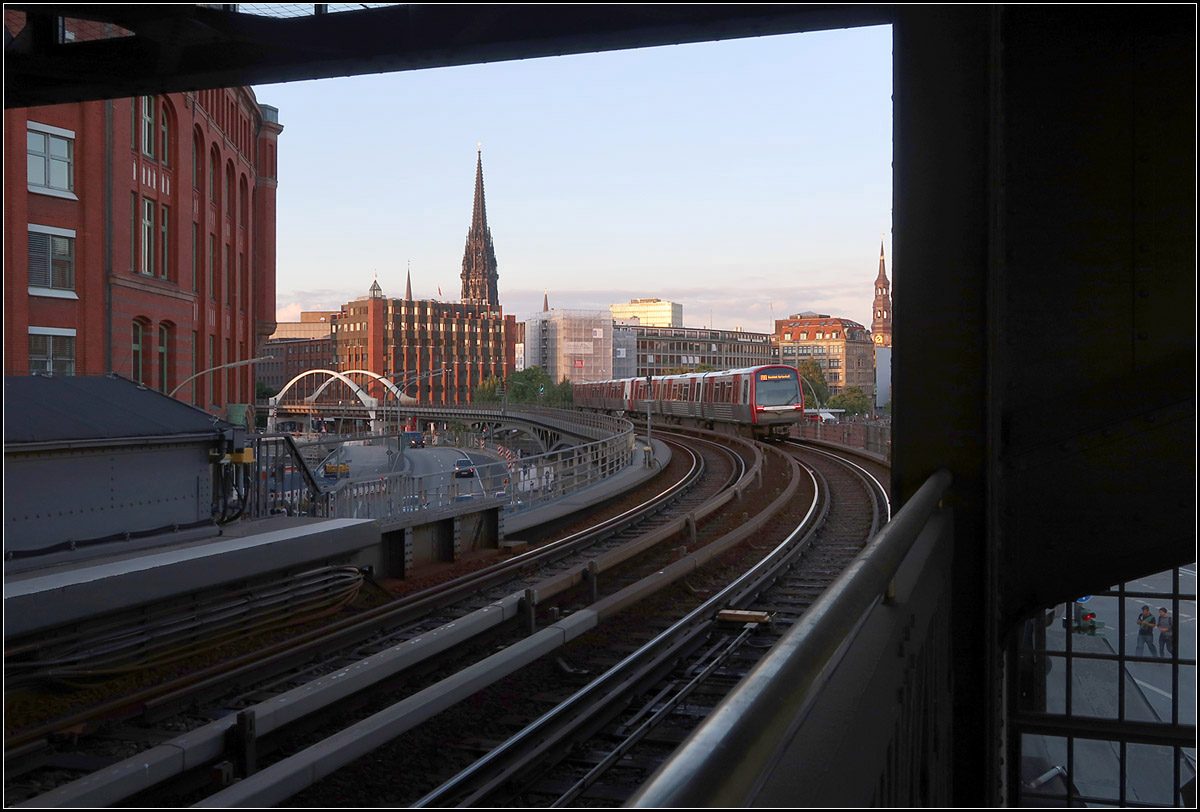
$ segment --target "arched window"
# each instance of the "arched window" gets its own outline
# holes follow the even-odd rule
[[[225,181],[226,186],[225,193],[225,212],[228,216],[233,217],[235,212],[234,206],[236,193],[235,172],[232,161],[228,161],[226,166]]]
[[[139,383],[143,383],[143,356],[144,328],[142,323],[138,321],[134,321],[132,325],[131,362],[131,379]]]
[[[160,391],[165,394],[170,391],[170,370],[169,366],[170,352],[170,327],[165,323],[159,325],[158,346],[158,363],[159,373],[158,378]]]
[[[215,146],[210,152],[209,161],[209,196],[212,203],[219,203],[219,154]]]
[[[194,188],[200,189],[202,186],[203,167],[204,163],[203,159],[204,153],[203,140],[200,132],[197,128],[193,134],[192,169],[192,180]]]
[[[248,228],[248,200],[249,196],[248,189],[248,183],[246,175],[242,173],[239,186],[239,221],[242,228]]]

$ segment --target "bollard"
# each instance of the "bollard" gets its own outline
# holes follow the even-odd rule
[[[590,590],[590,602],[594,603],[598,601],[598,567],[595,560],[588,560],[587,569],[584,573],[584,577],[588,581]]]
[[[524,592],[524,596],[521,607],[524,611],[526,615],[528,632],[531,635],[536,632],[536,611],[537,607],[536,592],[533,588],[527,588]]]
[[[235,726],[229,730],[229,734],[232,738],[231,747],[234,757],[234,773],[239,778],[244,778],[254,774],[257,770],[256,724],[254,710],[244,710],[237,714]]]

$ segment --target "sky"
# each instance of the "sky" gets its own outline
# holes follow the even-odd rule
[[[809,310],[851,319],[869,327],[881,239],[891,280],[892,45],[890,27],[883,26],[270,85],[255,86],[258,101],[280,109],[277,208],[277,308],[279,321],[297,321],[301,310],[331,310],[366,293],[376,277],[387,297],[402,297],[410,269],[414,297],[455,301],[461,294],[461,262],[472,211],[477,150],[481,150],[488,220],[498,261],[500,305],[519,320],[541,309],[545,293],[554,309],[597,310],[635,298],[657,297],[683,304],[685,326],[770,332],[774,319]]]

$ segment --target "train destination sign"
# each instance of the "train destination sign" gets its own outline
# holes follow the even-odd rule
[[[759,378],[760,381],[778,380],[788,380],[793,378],[792,373],[760,373]]]

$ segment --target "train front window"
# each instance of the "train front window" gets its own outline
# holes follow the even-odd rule
[[[800,393],[797,376],[794,372],[774,371],[772,372],[762,372],[757,375],[755,394],[756,405],[764,407],[794,405],[800,403]]]

